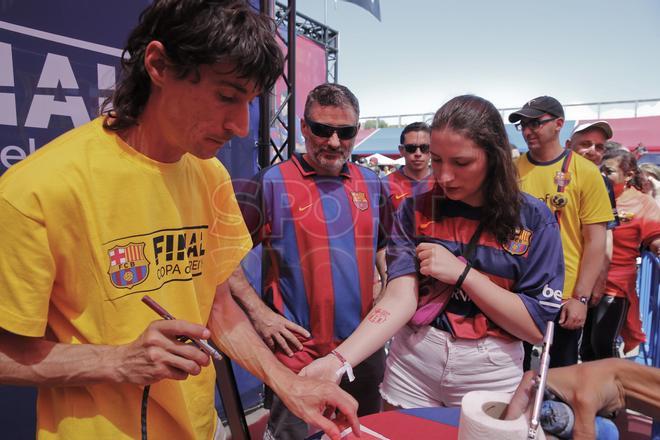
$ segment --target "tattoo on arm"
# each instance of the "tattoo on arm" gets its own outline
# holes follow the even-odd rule
[[[385,322],[390,314],[390,313],[383,309],[378,307],[376,307],[369,313],[368,318],[369,321],[375,324],[380,324]]]

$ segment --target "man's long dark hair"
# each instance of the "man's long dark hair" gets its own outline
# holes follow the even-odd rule
[[[234,71],[239,77],[253,80],[258,90],[266,91],[272,88],[283,68],[283,56],[276,41],[275,26],[271,19],[254,11],[244,0],[155,0],[152,4],[140,14],[139,23],[130,35],[122,56],[122,76],[112,97],[104,102],[103,109],[107,109],[111,103],[113,108],[106,112],[113,118],[112,122],[105,120],[104,127],[118,131],[135,125],[147,102],[151,92],[151,80],[144,67],[145,49],[150,42],[156,40],[164,45],[167,57],[180,78],[190,77],[192,81],[199,81],[199,66],[225,62],[234,66]]]
[[[516,228],[520,226],[520,216],[521,196],[518,184],[517,171],[513,161],[508,139],[501,116],[493,104],[482,98],[471,95],[464,95],[453,98],[441,107],[435,114],[431,128],[433,130],[449,129],[469,139],[486,152],[487,158],[487,174],[482,187],[484,200],[482,209],[484,228],[495,236],[498,242],[502,244],[514,237]]]

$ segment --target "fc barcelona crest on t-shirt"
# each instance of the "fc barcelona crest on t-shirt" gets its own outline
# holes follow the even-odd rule
[[[569,172],[557,171],[555,174],[554,179],[554,183],[559,187],[563,188],[567,186],[570,182],[571,180],[571,173]]]
[[[512,255],[524,255],[528,251],[531,242],[532,232],[526,229],[518,230],[515,238],[511,240],[507,243],[502,245],[504,250]]]
[[[149,262],[144,255],[145,243],[131,243],[121,246],[116,246],[108,251],[108,255],[110,262],[110,266],[108,272],[111,281],[114,286],[118,288],[130,288],[143,282],[147,277],[149,273]]]
[[[355,205],[359,210],[364,211],[368,209],[368,201],[365,193],[363,192],[351,192],[352,200]]]

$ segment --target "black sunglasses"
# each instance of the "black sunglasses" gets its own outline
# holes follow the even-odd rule
[[[336,132],[338,137],[341,140],[348,140],[354,138],[358,132],[359,126],[341,126],[337,127],[315,122],[305,118],[305,122],[310,128],[312,133],[316,136],[326,138],[330,138]]]
[[[405,149],[406,152],[410,154],[415,153],[418,148],[419,148],[420,152],[424,154],[429,152],[429,148],[430,148],[429,144],[422,144],[418,145],[414,144],[404,144],[400,146]]]
[[[550,118],[541,120],[537,119],[533,119],[525,122],[521,121],[519,123],[515,124],[515,128],[519,131],[521,131],[525,128],[529,128],[533,130],[537,130],[540,127],[546,123],[559,119],[558,117],[554,117]]]

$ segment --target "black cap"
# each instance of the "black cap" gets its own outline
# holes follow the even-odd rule
[[[529,101],[519,110],[509,115],[509,122],[514,123],[524,117],[534,119],[538,118],[547,113],[556,117],[564,118],[564,113],[562,105],[555,98],[548,96],[540,96]]]

